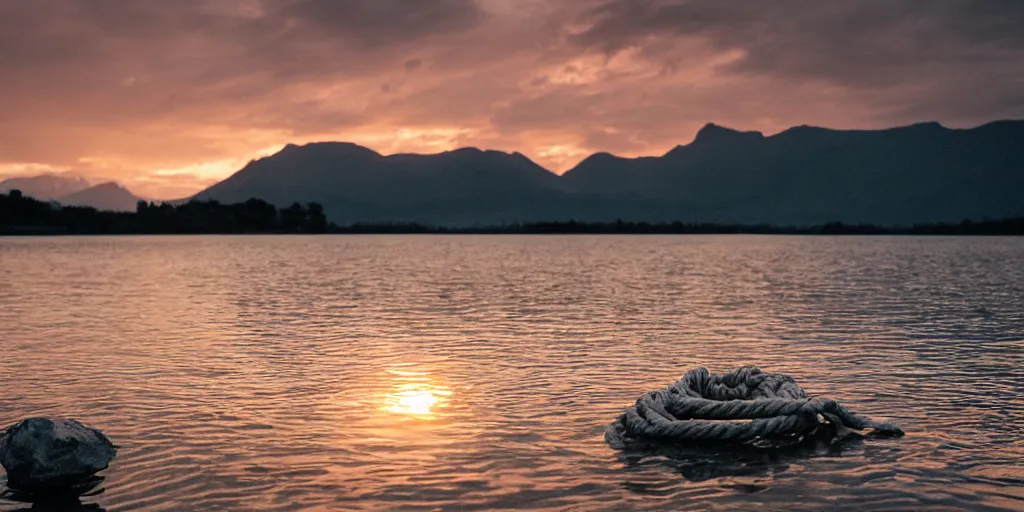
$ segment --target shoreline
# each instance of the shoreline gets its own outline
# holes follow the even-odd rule
[[[214,201],[192,201],[179,205],[138,202],[135,212],[98,210],[90,207],[57,206],[12,192],[0,195],[0,236],[147,235],[210,235],[341,234],[407,234],[554,235],[792,235],[861,236],[865,235],[1024,236],[1024,216],[990,218],[908,224],[846,223],[834,220],[814,224],[788,225],[784,224],[670,220],[642,221],[619,219],[607,221],[581,221],[570,219],[483,224],[430,224],[407,220],[357,221],[342,225],[330,221],[322,205],[316,202],[280,208],[256,197],[242,203],[224,204]],[[470,215],[456,218],[473,220]]]
[[[221,232],[141,232],[20,230],[0,230],[0,238],[113,236],[122,237],[160,236],[312,236],[446,235],[527,236],[547,235],[556,236],[713,236],[782,236],[805,237],[828,237],[832,236],[857,237],[885,236],[890,237],[1015,237],[1024,236],[1024,230],[1018,229],[1003,230],[949,231],[883,229],[868,231],[825,231],[809,229],[779,230],[720,230],[698,231],[646,230],[596,230],[592,231],[470,228],[431,228],[422,230],[384,229],[343,229],[320,232],[225,231]]]

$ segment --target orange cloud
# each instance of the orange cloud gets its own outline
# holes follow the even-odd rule
[[[863,129],[933,119],[955,126],[1023,115],[1024,3],[995,0],[965,10],[965,0],[864,1],[853,4],[804,1],[640,0],[442,0],[353,2],[329,0],[255,0],[92,2],[56,0],[48,2],[0,2],[0,158],[0,174],[69,169],[93,178],[114,178],[142,195],[160,199],[186,196],[229,174],[248,161],[284,144],[324,140],[351,140],[384,153],[441,151],[469,145],[520,152],[561,173],[592,151],[609,151],[629,156],[660,153],[689,140],[706,121],[771,132],[799,123]]]

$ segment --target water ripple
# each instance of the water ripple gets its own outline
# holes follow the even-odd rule
[[[6,358],[0,373],[0,426],[34,415],[69,415],[104,429],[122,447],[98,495],[84,499],[110,510],[742,510],[746,509],[1021,510],[1024,504],[1024,240],[1011,238],[839,237],[622,237],[353,236],[349,237],[105,237],[0,239],[0,316]],[[903,439],[873,439],[788,453],[665,450],[657,453],[619,453],[603,443],[603,428],[641,393],[670,383],[696,364],[722,372],[747,362],[794,375],[809,392],[834,397],[860,413],[899,422],[910,434]],[[24,508],[23,504],[0,501],[0,511]]]

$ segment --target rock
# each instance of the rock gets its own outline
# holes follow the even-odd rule
[[[71,487],[106,469],[116,453],[116,448],[102,432],[85,426],[73,419],[30,418],[17,423],[0,433],[0,463],[7,471],[8,487],[21,491],[36,492]]]

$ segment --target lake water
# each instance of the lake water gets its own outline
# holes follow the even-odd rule
[[[120,447],[99,495],[83,498],[83,509],[162,511],[203,510],[751,510],[1023,510],[1024,491],[1024,238],[670,236],[666,237],[500,236],[0,238],[0,426],[37,414],[75,417],[108,433]],[[909,434],[901,439],[862,439],[825,451],[621,453],[603,442],[604,428],[642,393],[670,384],[695,365],[721,372],[749,363],[794,376],[808,392],[837,399],[858,413],[899,423]],[[27,509],[30,505],[0,500],[0,510]]]

